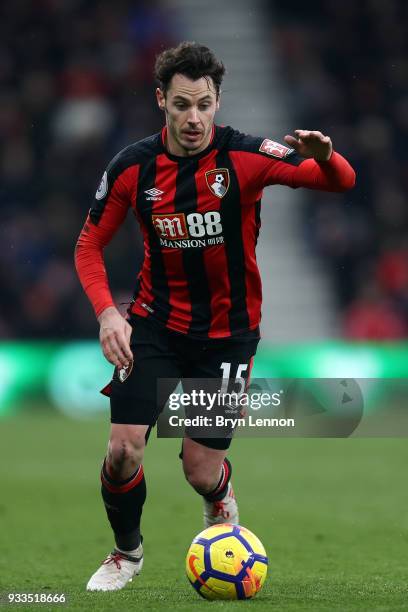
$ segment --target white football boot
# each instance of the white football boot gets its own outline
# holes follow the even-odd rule
[[[231,483],[229,483],[225,497],[222,500],[214,502],[208,502],[204,497],[204,524],[205,528],[209,527],[216,524],[230,523],[233,524],[239,524],[239,517],[238,508],[233,489]]]
[[[97,571],[93,574],[88,583],[86,589],[89,591],[112,591],[122,589],[127,583],[132,581],[133,577],[139,575],[142,569],[143,563],[143,548],[141,543],[134,556],[130,556],[115,549],[112,553],[109,554]]]

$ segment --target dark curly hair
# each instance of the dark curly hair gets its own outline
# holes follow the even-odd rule
[[[212,51],[207,47],[194,42],[190,42],[184,41],[174,48],[167,49],[157,56],[155,66],[154,75],[158,82],[161,90],[166,94],[172,77],[176,74],[181,74],[193,80],[199,79],[203,77],[211,77],[215,86],[217,97],[219,96],[221,83],[225,72],[225,68],[222,62],[218,60]]]

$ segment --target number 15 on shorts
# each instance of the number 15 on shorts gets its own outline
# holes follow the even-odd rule
[[[248,377],[248,370],[249,364],[246,363],[242,364],[238,364],[237,369],[235,374],[234,387],[234,391],[238,394],[244,393],[246,386],[246,380],[243,375],[247,372],[247,379]],[[220,367],[222,371],[222,382],[221,393],[227,393],[229,384],[231,381],[232,377],[231,370],[233,365],[229,362],[223,362]]]

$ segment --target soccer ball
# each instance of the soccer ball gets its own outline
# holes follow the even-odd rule
[[[254,596],[262,587],[266,577],[268,560],[264,547],[258,538],[250,531],[242,526],[229,524],[217,524],[206,529],[195,537],[188,551],[186,559],[186,570],[188,579],[197,592],[203,597],[210,600],[221,599],[225,600],[248,599]]]

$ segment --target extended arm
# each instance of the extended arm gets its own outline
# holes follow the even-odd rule
[[[285,139],[287,146],[269,139],[253,138],[248,138],[238,150],[231,153],[231,157],[239,170],[254,197],[260,197],[263,188],[269,185],[280,184],[295,188],[302,187],[337,192],[345,191],[352,188],[355,183],[355,173],[348,161],[333,149],[331,139],[318,132],[302,130],[295,130],[296,137],[287,135]]]
[[[292,187],[304,187],[332,191],[345,191],[353,187],[355,183],[355,172],[347,160],[338,153],[334,152],[331,139],[317,131],[295,130],[296,138],[289,135],[285,136],[285,141],[304,159],[299,166],[295,167],[289,178]]]

